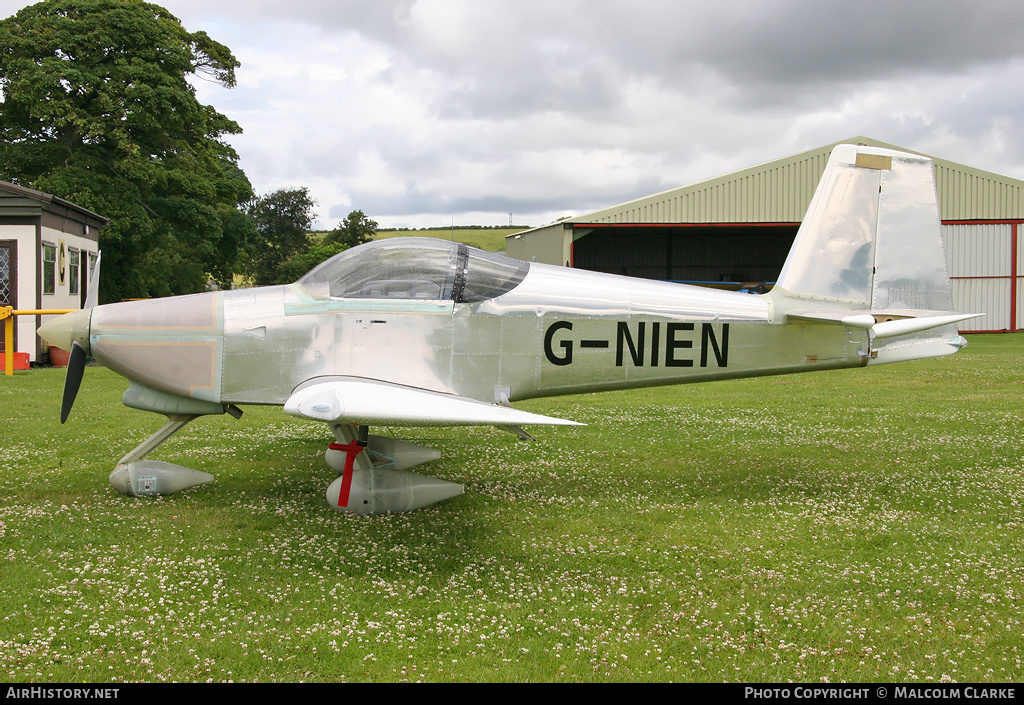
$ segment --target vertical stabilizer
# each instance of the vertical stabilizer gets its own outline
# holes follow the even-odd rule
[[[868,146],[840,145],[834,149],[771,298],[791,309],[798,299],[801,306],[819,308],[874,311],[951,311],[953,306],[942,241],[934,171],[930,158]]]

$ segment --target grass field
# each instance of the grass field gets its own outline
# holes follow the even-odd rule
[[[488,251],[497,251],[504,252],[506,248],[505,236],[524,231],[525,227],[495,228],[462,228],[456,227],[452,229],[434,228],[428,229],[394,230],[377,231],[375,239],[383,239],[401,237],[426,237],[459,242]],[[327,232],[319,232],[312,235],[319,238],[324,236]]]
[[[399,237],[431,237],[446,240],[452,240],[488,251],[499,251],[504,252],[506,248],[505,236],[524,231],[524,227],[500,228],[456,228],[449,230],[440,229],[418,230],[397,230],[381,231],[377,233],[376,239]]]
[[[415,513],[373,518],[340,515],[328,508],[322,493],[335,474],[322,462],[328,430],[269,408],[248,408],[241,420],[208,417],[195,421],[153,456],[217,474],[217,481],[170,498],[122,498],[105,481],[116,460],[161,425],[163,418],[128,409],[118,402],[126,384],[104,368],[89,368],[69,424],[57,423],[62,371],[37,369],[0,380],[0,556],[0,678],[12,681],[788,681],[1008,682],[1021,680],[1024,594],[1022,444],[1024,335],[970,336],[970,347],[953,357],[886,367],[523,402],[521,408],[586,422],[586,428],[537,428],[532,444],[493,429],[393,429],[397,436],[441,449],[445,457],[420,470],[466,485],[466,495]]]

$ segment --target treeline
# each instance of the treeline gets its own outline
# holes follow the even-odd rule
[[[462,230],[502,230],[519,229],[521,230],[530,229],[530,225],[459,225],[455,226],[447,225],[445,226],[434,226],[415,228],[378,228],[377,232],[416,231],[439,231]]]

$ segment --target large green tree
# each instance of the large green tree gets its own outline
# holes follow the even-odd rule
[[[327,234],[321,241],[307,237],[305,246],[299,248],[278,266],[278,281],[283,282],[293,282],[324,261],[337,254],[350,248],[373,240],[377,231],[378,223],[368,217],[360,210],[354,210],[334,229]]]
[[[189,32],[164,8],[138,0],[48,0],[25,8],[0,23],[0,178],[61,196],[112,219],[100,236],[104,259],[100,300],[185,293],[205,288],[208,276],[227,283],[240,257],[253,246],[254,226],[238,206],[252,199],[252,188],[237,163],[237,154],[223,139],[242,130],[236,123],[198,100],[188,77],[199,74],[226,87],[234,86],[237,62],[229,49],[202,32]]]
[[[282,271],[282,265],[295,255],[306,250],[310,243],[307,235],[314,221],[316,201],[311,197],[306,187],[281,189],[255,199],[245,209],[255,223],[258,233],[258,244],[242,270],[256,286],[294,282],[290,271]]]
[[[351,247],[372,241],[377,233],[378,222],[371,219],[361,210],[352,210],[340,224],[327,235],[325,242],[330,245],[335,243]]]

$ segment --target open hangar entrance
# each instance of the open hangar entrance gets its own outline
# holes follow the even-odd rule
[[[506,237],[506,253],[520,259],[645,278],[660,279],[757,292],[769,288],[756,285],[776,281],[833,148],[842,143],[868,145],[911,152],[915,151],[859,136],[774,161],[526,230]],[[933,157],[945,253],[952,286],[954,311],[985,314],[959,323],[960,332],[1024,331],[1024,181]],[[755,285],[745,287],[723,282]]]
[[[736,290],[763,291],[775,282],[782,269],[799,227],[799,223],[676,224],[579,224],[573,223],[570,266],[595,271],[645,278],[698,284]]]

